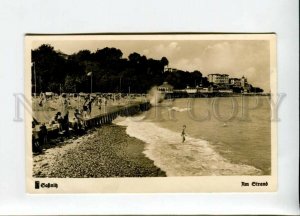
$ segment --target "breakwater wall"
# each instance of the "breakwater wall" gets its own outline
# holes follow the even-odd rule
[[[132,116],[144,111],[146,111],[150,109],[151,105],[149,102],[144,102],[146,103],[142,103],[130,105],[123,107],[115,111],[114,111],[96,116],[86,120],[86,123],[88,127],[93,127],[100,126],[105,124],[109,124],[115,119],[119,116]]]

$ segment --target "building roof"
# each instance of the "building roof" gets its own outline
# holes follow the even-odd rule
[[[211,75],[226,76],[230,76],[227,74],[223,74],[216,73],[212,74],[208,74],[208,76]]]
[[[161,85],[157,87],[162,88],[173,88],[173,86],[169,84],[167,83],[169,82],[165,82]]]

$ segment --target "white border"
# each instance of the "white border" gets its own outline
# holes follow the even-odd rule
[[[182,214],[293,214],[299,214],[298,202],[299,158],[299,109],[299,39],[298,24],[299,4],[298,0],[260,0],[242,1],[238,0],[182,1],[145,1],[141,2],[137,0],[127,1],[74,1],[70,0],[34,1],[1,0],[0,6],[0,23],[3,30],[1,35],[0,46],[0,95],[2,103],[0,128],[1,132],[0,141],[0,168],[1,172],[0,191],[0,214],[7,214]],[[279,135],[278,158],[279,167],[278,192],[274,193],[256,194],[225,193],[199,194],[125,195],[25,195],[25,165],[24,124],[13,122],[14,114],[14,100],[13,93],[23,92],[24,86],[23,65],[24,45],[24,33],[93,33],[95,32],[276,32],[278,36],[278,92],[287,94],[280,107],[279,114],[281,121],[278,126]]]
[[[271,121],[271,175],[255,176],[192,176],[160,178],[139,177],[133,178],[70,178],[36,178],[32,177],[32,171],[33,164],[31,139],[32,129],[31,131],[32,112],[25,112],[26,138],[26,173],[27,187],[26,191],[30,193],[103,193],[174,193],[179,192],[183,193],[210,192],[277,192],[277,121]],[[78,41],[89,40],[93,41],[108,40],[116,40],[120,41],[125,40],[163,40],[167,41],[182,40],[188,41],[217,40],[264,40],[269,42],[270,51],[270,86],[272,94],[277,95],[277,89],[276,52],[276,34],[192,34],[175,34],[177,35],[103,35],[41,36],[26,36],[25,41],[25,94],[26,98],[31,98],[31,56],[32,44],[37,41],[65,41],[72,40],[74,44]],[[38,190],[34,189],[35,181],[57,183],[59,188],[41,188]],[[263,187],[251,186],[251,182],[266,182],[269,184]],[[241,182],[250,182],[250,187],[244,187],[241,186]],[[277,97],[272,96],[271,99],[275,105]],[[273,105],[271,110],[276,109]]]

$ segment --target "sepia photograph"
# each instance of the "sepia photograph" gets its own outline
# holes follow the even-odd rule
[[[299,215],[299,90],[299,0],[253,0],[249,1],[229,0],[145,1],[141,4],[139,0],[119,1],[75,1],[1,0],[0,5],[0,20],[3,31],[0,42],[0,93],[3,104],[1,108],[0,165],[1,174],[0,189],[0,215],[232,215]]]
[[[153,34],[123,35],[26,35],[25,40],[25,60],[26,98],[31,108],[26,115],[26,145],[27,189],[31,193],[84,192],[131,192],[131,187],[135,187],[132,192],[186,192],[249,191],[262,192],[276,190],[277,167],[276,142],[276,102],[273,96],[276,92],[276,52],[275,48],[276,36],[272,34]],[[78,186],[84,182],[85,186]]]

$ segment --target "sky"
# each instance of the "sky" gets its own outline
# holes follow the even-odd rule
[[[32,48],[35,49],[44,44],[50,44],[55,49],[67,54],[72,54],[85,49],[89,50],[93,52],[106,47],[114,47],[120,49],[123,54],[123,58],[127,58],[129,54],[136,52],[149,58],[160,59],[164,56],[169,60],[169,67],[191,72],[195,70],[199,71],[205,76],[211,73],[224,73],[228,74],[230,78],[233,77],[239,78],[243,76],[247,78],[249,83],[256,87],[264,88],[265,92],[270,92],[270,48],[269,41],[265,40],[79,40],[40,40],[33,41]]]

